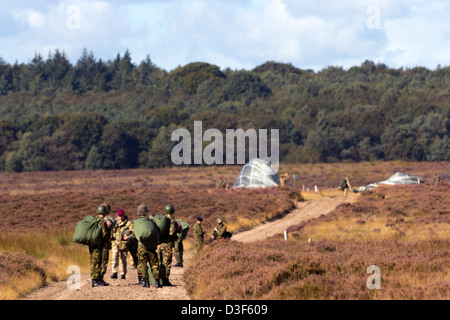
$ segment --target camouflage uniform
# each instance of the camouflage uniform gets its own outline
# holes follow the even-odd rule
[[[225,182],[221,179],[217,181],[216,184],[216,189],[223,189],[225,186]]]
[[[151,268],[153,277],[155,280],[160,279],[160,272],[158,262],[158,256],[156,250],[148,251],[144,248],[139,241],[137,250],[138,260],[138,265],[137,267],[138,277],[144,280],[149,280],[148,269],[148,262]]]
[[[99,221],[99,225],[102,230],[103,243],[97,246],[89,246],[91,276],[92,280],[100,280],[102,277],[102,266],[107,264],[108,260],[104,261],[105,257],[104,252],[108,247],[108,238],[110,234],[106,224],[106,219],[98,216],[95,218]]]
[[[170,219],[170,225],[168,239],[164,242],[158,245],[157,251],[159,254],[161,266],[161,275],[163,279],[168,279],[170,275],[172,259],[173,254],[174,242],[177,237],[177,231],[178,233],[177,227],[174,220],[172,216]]]
[[[227,226],[222,223],[218,223],[215,228],[212,235],[213,235],[214,239],[214,240],[218,240],[224,238],[224,236],[227,230]]]
[[[197,252],[198,252],[201,250],[202,250],[204,243],[204,232],[201,226],[201,224],[196,222],[193,229],[194,245]]]
[[[177,238],[174,243],[174,254],[177,264],[182,266],[183,262],[183,251],[184,253],[183,241],[181,238]]]
[[[119,267],[119,258],[122,263],[122,275],[126,275],[127,271],[127,254],[128,252],[127,241],[122,238],[129,236],[133,227],[132,221],[129,221],[126,215],[123,221],[118,220],[118,221],[113,230],[112,235],[113,235],[112,239],[112,271],[113,275],[117,275]]]

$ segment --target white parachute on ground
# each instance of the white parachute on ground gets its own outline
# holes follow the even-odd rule
[[[373,183],[366,186],[359,187],[359,191],[364,191],[372,189],[378,185],[394,185],[415,184],[420,184],[420,177],[414,175],[410,175],[404,172],[396,172],[396,173],[386,180],[379,182]]]
[[[280,185],[280,178],[277,173],[270,164],[270,163],[262,159],[254,158],[247,164],[242,168],[234,185],[233,184],[233,189],[240,188],[261,188],[272,187]]]

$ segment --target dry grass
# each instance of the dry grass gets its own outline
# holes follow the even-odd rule
[[[407,186],[379,187],[373,192],[365,193],[355,202],[342,204],[333,212],[291,229],[290,240],[286,242],[280,235],[265,241],[247,244],[232,241],[215,243],[204,251],[186,273],[186,281],[189,294],[196,299],[438,299],[445,300],[449,298],[450,288],[450,210],[450,186],[447,181],[439,184],[426,184]],[[381,270],[381,290],[368,290],[366,280],[371,276],[365,272],[370,265],[378,265]],[[326,196],[336,197],[335,191],[318,193],[303,193],[304,199],[316,199]],[[204,274],[212,275],[215,281],[205,281]],[[381,170],[374,165],[375,170]]]

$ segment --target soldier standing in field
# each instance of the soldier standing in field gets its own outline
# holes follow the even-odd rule
[[[341,181],[341,184],[339,188],[344,191],[344,199],[346,198],[348,191],[348,190],[352,188],[349,181],[348,177],[347,177]]]
[[[131,221],[129,221],[123,209],[119,209],[117,212],[117,223],[114,227],[112,233],[112,273],[111,278],[116,279],[118,278],[119,264],[119,259],[122,267],[121,279],[125,279],[127,271],[127,259],[128,249],[127,242],[131,234],[133,226]]]
[[[101,272],[102,270],[103,258],[103,254],[105,247],[107,248],[110,235],[109,229],[111,226],[111,221],[104,216],[107,214],[107,209],[103,204],[97,207],[97,218],[99,222],[99,225],[102,231],[102,237],[103,241],[100,245],[96,246],[89,246],[90,260],[90,264],[92,283],[92,287],[104,286],[108,286],[109,284],[103,281]]]
[[[159,252],[161,270],[162,286],[172,286],[169,280],[171,270],[171,266],[173,255],[174,242],[177,237],[177,233],[181,231],[178,222],[175,221],[173,215],[175,211],[173,204],[167,204],[164,209],[164,213],[170,221],[169,233],[167,239],[163,239],[162,243],[158,245],[157,251]]]
[[[193,229],[194,245],[196,252],[197,253],[198,253],[203,249],[204,241],[204,235],[206,232],[207,231],[203,231],[202,226],[201,227],[203,219],[200,217],[198,217],[195,224],[194,225]]]
[[[155,250],[151,251],[147,251],[139,241],[138,246],[137,252],[138,256],[138,264],[137,269],[139,282],[143,287],[148,288],[149,286],[149,280],[148,267],[147,263],[149,263],[151,268],[153,277],[155,280],[155,288],[161,288],[162,286],[160,280],[160,273],[158,261],[158,255]],[[148,212],[148,207],[144,204],[140,204],[137,209],[137,217],[145,217]]]

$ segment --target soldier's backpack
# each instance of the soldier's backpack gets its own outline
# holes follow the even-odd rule
[[[156,225],[153,221],[146,217],[142,217],[134,220],[134,231],[136,238],[142,245],[147,251],[155,250],[158,244],[159,240],[159,233],[158,229]]]
[[[168,219],[165,215],[165,214],[154,215],[153,219],[159,230],[159,243],[166,243],[169,241],[170,223],[170,219]]]
[[[177,222],[179,222],[181,226],[181,232],[177,233],[177,237],[182,240],[186,239],[188,232],[190,228],[190,225],[182,220],[177,220]]]
[[[73,239],[74,242],[86,245],[95,246],[101,245],[103,243],[102,230],[99,224],[99,220],[94,216],[88,216],[77,223],[74,234]]]

